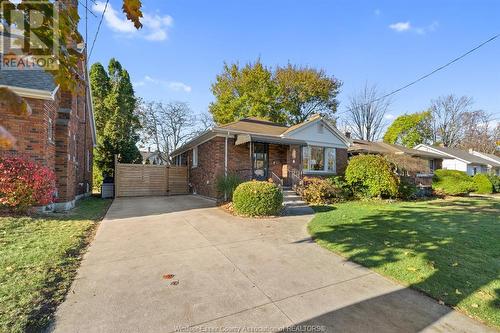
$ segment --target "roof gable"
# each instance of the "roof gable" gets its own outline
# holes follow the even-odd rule
[[[312,116],[309,120],[291,127],[283,134],[283,137],[297,139],[306,141],[308,144],[313,145],[333,146],[347,148],[350,144],[349,140],[333,126],[321,117],[319,116]]]

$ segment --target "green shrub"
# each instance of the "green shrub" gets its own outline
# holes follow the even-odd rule
[[[487,175],[483,174],[477,174],[472,177],[473,182],[475,183],[476,187],[475,193],[482,194],[489,194],[493,193],[493,185],[491,181],[489,179]]]
[[[219,194],[220,193],[223,197],[225,193],[226,195],[226,200],[231,201],[233,196],[234,191],[237,187],[237,186],[243,182],[243,181],[237,174],[233,173],[229,173],[226,175],[219,175],[216,180],[216,188]]]
[[[347,196],[341,186],[337,185],[335,179],[329,178],[324,179],[316,177],[304,177],[302,184],[298,187],[298,191],[301,196],[307,203],[317,205],[328,204],[339,201],[346,198]]]
[[[476,185],[472,179],[472,177],[468,176],[465,172],[461,171],[453,170],[446,170],[440,169],[434,171],[434,175],[433,179],[432,188],[438,193],[448,195],[464,195],[476,190]]]
[[[348,184],[352,186],[356,192],[361,193],[369,197],[396,197],[398,194],[399,179],[392,170],[392,166],[384,157],[376,155],[361,155],[351,158],[350,160],[345,173],[345,178]]]
[[[248,181],[250,182],[245,182],[238,185],[233,194],[233,206],[236,213],[247,216],[265,216],[276,215],[281,211],[283,200],[283,192],[273,183],[262,181]]]
[[[490,181],[492,184],[493,189],[493,193],[499,193],[500,191],[500,176],[489,174],[488,177]]]
[[[406,179],[400,177],[400,181],[398,189],[398,198],[405,200],[411,200],[416,198],[418,190],[415,184]]]

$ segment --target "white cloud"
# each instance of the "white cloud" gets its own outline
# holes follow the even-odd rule
[[[439,22],[435,21],[428,25],[423,27],[415,27],[411,25],[410,21],[405,21],[407,22],[399,22],[389,25],[389,28],[395,31],[400,32],[412,32],[416,33],[420,35],[425,35],[426,33],[435,31],[438,27],[439,26]]]
[[[168,30],[173,24],[173,19],[171,16],[167,15],[162,16],[157,14],[152,14],[144,12],[141,21],[143,27],[139,30],[134,27],[133,23],[128,20],[123,14],[116,11],[109,2],[104,17],[106,24],[110,29],[118,33],[124,34],[128,37],[140,37],[152,41],[162,41],[168,39]],[[106,5],[103,1],[97,1],[93,6],[93,11],[100,13],[104,12]]]
[[[409,21],[405,22],[399,22],[389,25],[389,28],[398,32],[402,32],[407,31],[411,29],[411,25]]]
[[[389,114],[385,114],[384,117],[384,119],[388,120],[392,120],[396,118],[396,116],[388,113]]]
[[[168,81],[154,78],[147,75],[142,79],[144,80],[138,81],[133,83],[134,87],[142,87],[150,84],[153,85],[160,86],[168,90],[176,92],[180,92],[189,93],[192,91],[192,87],[182,82],[176,81]]]

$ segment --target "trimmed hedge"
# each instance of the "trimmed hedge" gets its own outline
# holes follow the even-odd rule
[[[355,190],[369,197],[398,197],[399,177],[393,172],[391,164],[383,157],[378,155],[359,155],[350,159],[350,160],[345,173],[345,179]]]
[[[490,174],[490,175],[487,176],[492,184],[493,189],[493,193],[500,193],[500,176]]]
[[[241,215],[250,216],[265,216],[276,215],[281,211],[283,200],[283,192],[273,183],[262,181],[248,181],[238,185],[233,194],[233,206],[236,213]]]
[[[432,188],[437,192],[441,194],[450,195],[462,195],[467,194],[476,190],[476,185],[470,176],[468,176],[464,171],[438,169],[440,170],[435,170],[433,179]]]
[[[483,174],[475,174],[472,179],[476,186],[476,188],[475,193],[482,194],[489,194],[493,193],[493,185],[491,181],[489,179],[487,175]]]

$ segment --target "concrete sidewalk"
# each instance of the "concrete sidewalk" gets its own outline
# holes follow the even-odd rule
[[[93,243],[83,261],[66,301],[58,309],[52,332],[158,332],[216,330],[232,331],[242,327],[264,331],[276,331],[284,327],[312,325],[325,331],[352,332],[488,332],[493,330],[419,293],[396,284],[367,269],[347,261],[313,243],[307,234],[306,226],[312,215],[289,216],[272,219],[245,219],[232,216],[218,208],[210,201],[194,196],[127,198],[115,200],[100,227]]]

